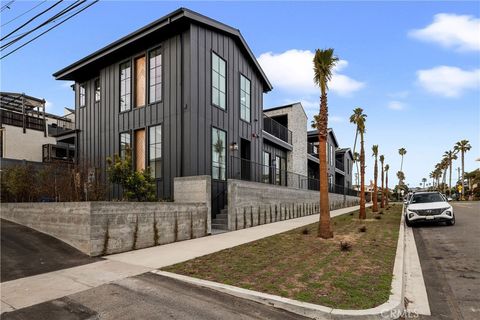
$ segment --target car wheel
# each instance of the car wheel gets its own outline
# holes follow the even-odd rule
[[[405,220],[406,224],[408,227],[412,227],[412,222],[408,219],[409,218],[405,216]]]
[[[449,226],[453,226],[455,223],[455,217],[454,215],[452,219],[447,221],[446,224]]]

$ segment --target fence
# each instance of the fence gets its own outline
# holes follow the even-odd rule
[[[228,168],[228,179],[234,179],[271,184],[301,189],[316,190],[317,192],[320,188],[320,182],[318,179],[283,170],[279,166],[271,165],[270,166],[254,162],[253,161],[231,156]],[[346,188],[345,186],[332,184],[329,183],[329,192],[344,195],[358,196],[358,192],[352,189]]]
[[[290,144],[292,144],[292,132],[287,128],[268,116],[264,115],[263,121],[264,127],[263,125],[263,130],[284,141]]]

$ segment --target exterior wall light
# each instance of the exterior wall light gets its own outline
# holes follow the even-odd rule
[[[232,142],[234,143],[231,143],[230,148],[231,151],[237,151],[238,149],[238,144],[236,142]]]

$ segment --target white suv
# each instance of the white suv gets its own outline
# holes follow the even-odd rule
[[[446,222],[446,224],[451,226],[455,224],[455,218],[452,206],[447,201],[439,192],[418,192],[413,194],[405,205],[405,217],[406,223],[409,227],[414,223],[423,221]]]

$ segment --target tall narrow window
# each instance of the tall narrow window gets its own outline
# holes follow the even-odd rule
[[[151,103],[162,100],[162,57],[160,49],[156,49],[149,53],[149,102]]]
[[[134,143],[135,143],[134,147],[135,151],[135,170],[137,171],[141,171],[145,169],[145,151],[146,147],[145,142],[145,129],[140,129],[135,131],[135,139]]]
[[[84,107],[86,103],[86,91],[85,84],[81,84],[79,87],[79,105],[80,107]]]
[[[100,79],[97,78],[94,83],[95,91],[95,102],[99,102],[101,98],[100,87]]]
[[[212,178],[219,180],[226,180],[226,135],[225,131],[216,128],[212,128]]]
[[[262,182],[265,183],[270,183],[270,172],[271,160],[270,153],[263,151],[263,163],[262,178]]]
[[[129,61],[120,65],[120,112],[131,110],[131,65]]]
[[[281,185],[281,159],[279,156],[275,156],[275,184],[277,185]]]
[[[212,104],[222,109],[226,110],[226,62],[216,54],[212,52]]]
[[[240,81],[240,113],[241,119],[250,122],[250,111],[251,95],[250,93],[251,89],[251,85],[250,80],[242,75],[241,74]]]
[[[161,178],[162,156],[162,140],[161,125],[157,125],[149,128],[149,165],[151,172],[152,177],[157,178]]]
[[[125,132],[120,134],[120,157],[123,159],[125,159],[127,151],[128,149],[131,153],[131,135],[129,132]]]
[[[146,82],[146,65],[145,67],[146,60],[145,55],[136,59],[135,60],[135,106],[136,108],[140,107],[145,106]]]

